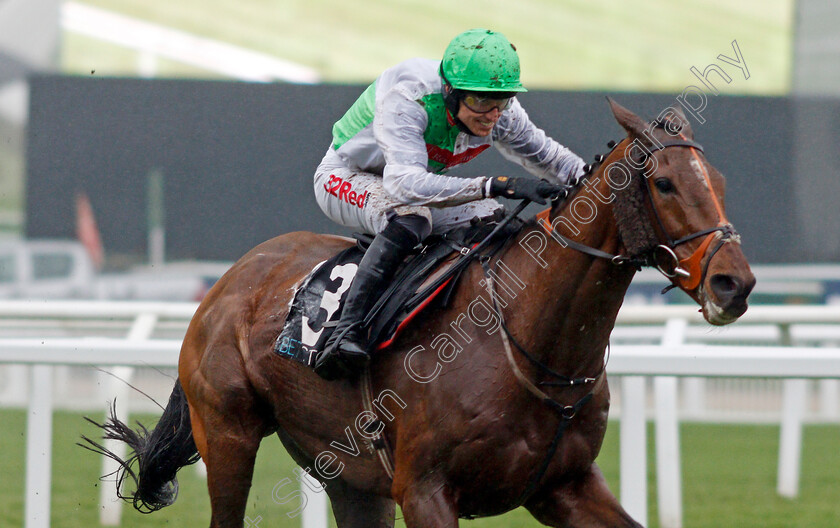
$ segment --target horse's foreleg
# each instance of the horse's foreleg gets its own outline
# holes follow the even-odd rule
[[[548,526],[571,528],[643,528],[640,524],[633,520],[620,505],[615,497],[609,490],[599,468],[593,463],[589,472],[581,477],[556,488],[542,492],[529,499],[525,506],[537,520]]]
[[[401,506],[407,528],[458,528],[458,518],[457,507],[448,487],[442,484],[437,485],[428,481],[415,484],[410,487],[403,493]]]
[[[327,483],[326,489],[329,496],[336,522],[338,528],[393,528],[395,520],[395,502],[389,498],[378,496],[352,488],[341,481],[337,480]]]

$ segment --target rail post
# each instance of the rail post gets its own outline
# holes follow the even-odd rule
[[[682,528],[682,498],[678,406],[678,379],[672,376],[659,376],[654,379],[655,407],[655,436],[658,510],[660,523],[663,528]],[[664,349],[683,345],[687,326],[687,320],[679,318],[667,320],[661,344]]]
[[[25,528],[48,528],[50,524],[51,472],[53,403],[52,390],[53,365],[32,365],[31,370],[30,398],[27,421],[26,480]]]
[[[625,376],[621,380],[620,458],[620,498],[622,506],[634,519],[643,525],[647,525],[647,480],[646,395],[646,378],[642,376]]]

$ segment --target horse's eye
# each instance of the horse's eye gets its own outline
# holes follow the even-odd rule
[[[663,178],[657,178],[654,182],[655,187],[662,193],[670,193],[674,191],[674,187],[670,179],[662,177]]]

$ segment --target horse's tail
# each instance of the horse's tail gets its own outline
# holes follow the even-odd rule
[[[138,422],[139,429],[135,431],[115,417],[115,406],[111,410],[111,416],[102,425],[86,417],[85,419],[104,430],[103,438],[124,441],[134,452],[124,460],[100,444],[82,435],[86,444],[78,443],[82,447],[114,459],[121,466],[116,473],[117,493],[120,498],[132,503],[135,508],[144,513],[151,513],[173,503],[177,497],[178,489],[176,474],[180,468],[197,462],[200,458],[193,438],[187,400],[180,383],[177,379],[162,417],[151,432]],[[120,488],[128,476],[134,481],[136,489],[133,493],[127,493]],[[136,473],[132,467],[137,463]]]

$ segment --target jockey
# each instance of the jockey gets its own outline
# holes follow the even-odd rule
[[[316,372],[328,379],[356,373],[369,361],[366,336],[359,329],[360,323],[407,254],[431,233],[441,233],[470,224],[474,218],[493,217],[503,206],[492,197],[527,198],[540,204],[561,191],[570,178],[582,175],[584,162],[567,148],[554,141],[532,123],[514,95],[526,91],[520,81],[520,62],[514,46],[499,32],[474,28],[455,37],[448,46],[441,61],[414,58],[386,70],[368,87],[332,129],[333,141],[314,176],[316,201],[327,216],[337,222],[375,235],[351,284],[338,326],[316,363]],[[442,175],[449,169],[472,159],[491,146],[540,179],[499,177],[460,178]]]

